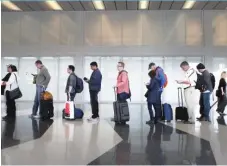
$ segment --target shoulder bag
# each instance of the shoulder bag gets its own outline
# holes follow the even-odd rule
[[[12,100],[18,99],[22,97],[22,94],[19,87],[16,74],[14,74],[15,76],[16,82],[18,87],[13,90],[9,91],[9,98]],[[11,86],[10,84],[10,88],[11,90]]]

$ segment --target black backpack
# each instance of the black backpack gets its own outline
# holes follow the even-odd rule
[[[75,89],[76,93],[81,93],[82,92],[84,88],[83,84],[83,80],[80,78],[76,76],[76,88]]]
[[[215,81],[216,83],[215,77],[211,72],[210,74],[212,86],[213,90],[215,87]]]

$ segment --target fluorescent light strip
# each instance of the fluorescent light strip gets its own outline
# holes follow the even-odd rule
[[[7,8],[10,10],[15,11],[21,11],[21,9],[13,3],[9,1],[2,1],[1,3]]]
[[[14,57],[3,57],[3,59],[10,60],[14,60],[18,58]]]
[[[94,6],[96,10],[105,10],[105,7],[103,1],[99,0],[94,0],[92,1]]]
[[[194,5],[196,1],[194,0],[189,0],[185,1],[183,8],[184,9],[191,9]]]
[[[139,9],[143,10],[148,9],[148,7],[149,1],[145,0],[141,0],[140,2],[139,0]]]
[[[46,4],[53,10],[63,10],[61,6],[55,1],[51,0],[47,0],[49,1],[46,1]]]

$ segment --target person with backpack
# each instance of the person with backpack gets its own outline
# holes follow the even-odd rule
[[[160,86],[158,81],[156,77],[156,72],[153,70],[151,70],[148,74],[150,78],[150,81],[147,85],[146,83],[147,90],[148,88],[147,95],[147,104],[149,112],[150,118],[150,120],[145,123],[148,124],[156,124],[161,117],[161,104],[160,91],[159,93]],[[152,105],[154,107],[155,113],[155,118],[153,115]]]
[[[98,66],[97,62],[91,62],[90,65],[92,71],[93,71],[89,80],[85,76],[83,80],[89,84],[90,100],[92,110],[92,114],[91,118],[88,119],[89,122],[97,122],[99,119],[99,108],[98,97],[98,93],[99,93],[101,89],[102,75],[99,69],[98,70]]]
[[[201,73],[202,73],[200,80],[197,81],[198,86],[200,86],[200,88],[203,100],[204,114],[204,118],[198,120],[200,120],[200,121],[204,120],[210,122],[210,119],[209,115],[210,111],[210,96],[213,91],[214,86],[212,82],[212,75],[206,69],[204,64],[200,63],[197,66],[198,71]]]
[[[187,61],[183,61],[180,65],[181,69],[185,72],[185,79],[183,80],[177,80],[177,83],[185,85],[184,90],[185,99],[187,107],[188,113],[188,117],[189,117],[188,121],[186,121],[183,123],[194,124],[195,122],[195,112],[198,107],[199,109],[199,102],[200,94],[199,90],[195,89],[197,78],[197,74],[196,70],[191,67]]]
[[[219,82],[218,90],[216,91],[216,95],[218,98],[218,107],[216,111],[220,114],[220,118],[221,117],[225,115],[224,112],[225,108],[227,104],[227,93],[226,95],[227,89],[227,85],[226,81],[227,77],[227,72],[223,71],[221,74],[221,78]]]
[[[77,77],[74,72],[75,71],[75,67],[73,65],[69,65],[67,71],[69,75],[68,79],[67,80],[66,89],[65,87],[65,92],[67,95],[67,101],[74,101],[77,91],[76,86],[77,88]]]
[[[117,90],[117,100],[121,102],[124,102],[131,97],[131,94],[129,84],[128,72],[124,70],[125,64],[122,62],[118,62],[117,68],[119,72],[118,75],[117,80],[117,84],[114,88],[118,89]]]

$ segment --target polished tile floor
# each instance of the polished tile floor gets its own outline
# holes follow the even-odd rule
[[[16,121],[6,122],[2,121],[2,135],[1,150],[2,164],[7,165],[88,165],[181,165],[227,165],[227,146],[226,142],[227,134],[227,129],[226,125],[227,117],[217,120],[218,115],[213,110],[211,113],[212,123],[204,122],[197,122],[193,125],[188,125],[173,121],[170,123],[160,123],[153,126],[144,125],[148,115],[146,105],[140,104],[130,104],[130,111],[131,117],[130,122],[126,125],[116,125],[109,120],[113,115],[112,104],[100,104],[100,122],[96,124],[91,124],[86,121],[86,117],[90,117],[90,106],[87,104],[77,106],[85,110],[85,116],[84,120],[72,121],[66,121],[61,119],[61,111],[64,104],[55,104],[55,117],[53,120],[43,121],[29,119],[28,116],[30,114],[32,103],[18,103],[17,108],[18,108]],[[4,114],[4,107],[2,107],[2,117]]]

